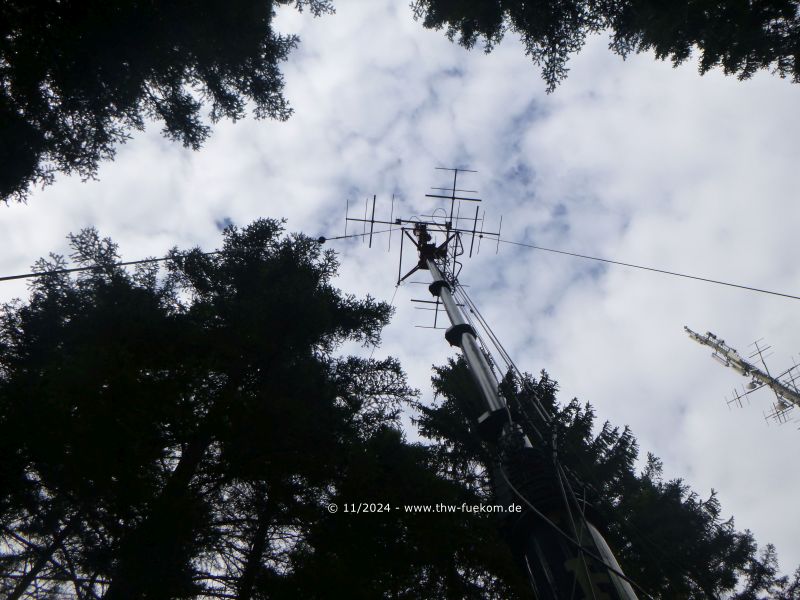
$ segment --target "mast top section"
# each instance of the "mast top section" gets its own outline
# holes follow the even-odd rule
[[[473,169],[436,167],[436,171],[452,172],[452,179],[447,187],[442,185],[431,188],[432,192],[424,194],[429,206],[419,214],[407,218],[395,216],[395,195],[392,196],[389,219],[376,218],[377,196],[365,200],[363,218],[350,215],[350,202],[348,200],[346,214],[345,237],[348,223],[362,228],[361,237],[371,248],[376,225],[388,226],[390,252],[393,234],[396,230],[400,236],[400,253],[396,285],[400,284],[419,271],[428,269],[428,259],[432,260],[448,282],[455,285],[463,265],[462,258],[465,254],[470,257],[480,252],[482,242],[487,239],[493,241],[497,253],[502,229],[502,216],[496,231],[486,227],[486,212],[481,207],[481,201],[475,190],[459,187],[459,181],[464,175],[478,172]],[[404,270],[403,262],[409,259],[405,256],[409,242],[416,256],[412,268]],[[434,310],[434,328],[438,328],[437,323],[440,304],[437,298],[432,308],[419,307],[419,310]],[[432,301],[411,300],[415,302],[428,303]],[[474,214],[471,210],[471,204],[475,206]]]

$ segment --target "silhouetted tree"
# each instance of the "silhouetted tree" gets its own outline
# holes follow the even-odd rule
[[[526,375],[522,380],[509,376],[501,387],[514,420],[524,428],[532,440],[538,439],[537,431],[547,430],[545,454],[549,457],[556,455],[574,477],[578,494],[587,494],[607,538],[625,572],[656,598],[717,598],[725,596],[742,600],[759,598],[800,599],[800,568],[792,585],[786,576],[780,576],[774,547],[767,545],[761,554],[751,533],[736,531],[732,518],[723,521],[720,504],[713,489],[708,499],[702,499],[680,479],[664,481],[661,462],[650,453],[641,473],[636,470],[638,451],[636,440],[629,429],[618,430],[607,422],[594,431],[595,413],[589,404],[581,405],[576,399],[563,406],[556,401],[557,384],[543,372],[538,380]],[[442,473],[458,481],[469,482],[476,493],[489,493],[489,467],[494,454],[468,431],[480,411],[480,402],[471,384],[462,359],[435,370],[434,385],[442,400],[436,407],[418,406],[420,432],[435,441],[441,465],[448,465]],[[536,416],[536,404],[544,407],[552,417],[552,425],[544,426]]]
[[[227,228],[223,248],[215,253],[173,251],[165,274],[155,264],[141,265],[132,274],[118,265],[116,246],[91,229],[71,238],[74,262],[92,269],[81,274],[53,273],[66,264],[59,256],[38,263],[29,301],[7,304],[0,313],[0,521],[0,591],[5,597],[146,598],[315,598],[514,597],[515,580],[491,520],[472,515],[420,515],[396,510],[400,505],[475,502],[477,495],[458,482],[442,477],[433,450],[404,442],[397,420],[401,404],[414,399],[397,361],[340,356],[336,351],[346,340],[375,343],[391,312],[387,304],[343,294],[331,285],[337,266],[334,254],[304,236],[282,236],[280,223],[264,219],[242,230]],[[345,503],[390,505],[390,512],[357,515],[345,511]],[[340,503],[338,514],[327,510],[330,502]]]
[[[0,312],[0,590],[10,599],[44,597],[123,598],[525,598],[524,587],[499,532],[502,521],[495,515],[406,512],[405,506],[494,502],[485,467],[492,454],[468,429],[479,405],[462,361],[438,370],[435,384],[444,401],[434,408],[417,403],[397,361],[341,356],[337,351],[346,340],[375,344],[391,310],[386,304],[343,294],[331,285],[337,266],[335,255],[305,236],[284,236],[280,223],[263,219],[242,230],[228,228],[220,252],[171,252],[166,274],[151,262],[130,272],[119,266],[116,247],[91,229],[71,238],[74,261],[91,269],[77,275],[57,271],[67,265],[62,257],[39,261],[29,301],[6,304]],[[595,434],[593,410],[576,402],[556,404],[556,384],[545,376],[506,379],[502,387],[514,419],[528,430],[535,426],[534,401],[554,414],[555,449],[589,495],[626,572],[660,598],[701,598],[736,592],[738,598],[798,598],[800,569],[792,582],[779,575],[773,547],[759,554],[751,533],[735,531],[732,520],[723,521],[716,495],[701,499],[679,480],[663,481],[660,462],[650,455],[642,473],[635,472],[637,449],[632,433],[605,425]],[[398,415],[407,403],[420,410],[419,431],[437,444],[408,444],[399,428]],[[384,512],[355,514],[346,507],[379,504]]]
[[[612,36],[611,49],[624,57],[633,52],[654,51],[657,58],[670,60],[676,65],[688,59],[695,48],[700,52],[699,66],[701,74],[720,65],[726,74],[735,74],[741,79],[750,78],[757,70],[767,69],[800,83],[800,3],[796,0],[730,0],[723,2],[704,0],[681,0],[670,2],[654,0],[540,0],[531,2],[522,0],[461,1],[457,0],[415,0],[412,4],[414,15],[428,28],[445,29],[449,38],[469,49],[480,41],[489,52],[509,30],[520,36],[526,52],[541,69],[549,92],[567,75],[567,59],[582,47],[588,35],[609,29]]]
[[[281,35],[272,30],[275,5],[292,4],[318,14],[332,10],[329,0],[217,0],[201,3],[182,0],[167,2],[48,0],[2,0],[0,7],[0,200],[25,199],[32,184],[49,184],[58,172],[93,178],[101,161],[113,158],[116,146],[130,137],[132,130],[143,130],[147,118],[162,122],[164,135],[196,150],[210,134],[210,124],[224,118],[236,120],[244,116],[246,104],[251,104],[256,118],[286,119],[292,113],[282,94],[283,80],[278,66],[298,42],[297,37]],[[200,112],[206,109],[208,121]]]

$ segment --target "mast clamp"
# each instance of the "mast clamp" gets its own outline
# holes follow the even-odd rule
[[[442,288],[446,288],[452,292],[450,285],[444,280],[436,280],[430,284],[428,288],[431,294],[436,297],[440,296],[441,290]]]
[[[473,337],[477,337],[474,329],[469,323],[460,323],[451,326],[446,330],[445,335],[446,340],[453,346],[462,347],[462,336],[467,333],[472,335]]]

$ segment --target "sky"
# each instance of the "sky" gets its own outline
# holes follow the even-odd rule
[[[27,272],[37,258],[53,251],[67,254],[65,235],[91,225],[118,242],[124,259],[163,255],[171,246],[213,249],[220,244],[222,222],[244,225],[259,217],[286,218],[288,230],[330,237],[344,234],[346,205],[363,216],[364,200],[377,195],[376,217],[388,218],[393,194],[395,216],[411,217],[432,210],[429,187],[449,185],[449,177],[434,167],[468,167],[479,172],[463,176],[463,187],[479,191],[488,229],[503,221],[502,238],[800,295],[798,169],[800,162],[800,86],[762,72],[744,83],[715,71],[699,77],[695,61],[676,68],[646,53],[623,60],[607,50],[607,37],[595,35],[571,61],[569,77],[551,94],[512,33],[491,54],[461,49],[439,32],[424,30],[405,2],[337,0],[336,14],[318,18],[283,7],[275,24],[282,33],[298,33],[302,42],[284,66],[286,96],[296,112],[287,123],[252,120],[220,123],[203,150],[194,153],[162,138],[156,123],[119,149],[116,161],[102,165],[96,182],[60,176],[54,185],[34,192],[27,203],[0,207],[1,275]],[[784,573],[800,566],[800,526],[795,514],[800,485],[793,466],[800,440],[797,422],[780,426],[764,421],[773,399],[763,390],[741,409],[730,410],[724,399],[748,381],[710,359],[711,350],[689,340],[682,327],[714,332],[746,356],[757,338],[772,346],[769,368],[780,372],[799,359],[798,301],[507,245],[483,244],[480,253],[465,264],[460,279],[519,367],[534,374],[544,369],[560,384],[560,399],[591,401],[600,421],[631,427],[642,452],[662,457],[666,478],[682,477],[701,497],[716,489],[726,516],[734,515],[737,529],[751,529],[760,544],[775,543]],[[430,324],[430,313],[415,311],[410,298],[427,298],[425,285],[402,285],[394,296],[396,314],[374,356],[398,356],[425,399],[431,399],[430,368],[454,354],[438,331],[413,327]],[[330,241],[342,260],[340,288],[390,301],[396,289],[398,237],[376,236],[371,249],[359,240]],[[0,283],[0,302],[26,295],[25,283]]]

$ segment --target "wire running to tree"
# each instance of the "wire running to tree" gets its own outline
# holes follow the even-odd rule
[[[672,276],[690,279],[767,294],[783,297],[796,300],[800,300],[800,296],[758,288],[746,285],[733,283],[699,276],[677,272],[646,266],[587,255],[520,242],[502,239],[498,242],[512,245],[579,258],[587,259],[614,265],[623,266]]]
[[[533,244],[502,239],[498,242],[517,246],[610,264],[627,267],[678,277],[696,280],[714,284],[797,300],[800,300],[800,296],[739,284],[636,264],[540,246]],[[0,276],[0,282],[32,278],[58,274],[63,274],[104,269],[106,265],[101,266],[95,265],[91,266],[59,269],[5,276]],[[337,236],[327,238],[322,236],[317,239],[318,243],[390,233],[397,229],[390,229]],[[167,261],[172,260],[169,256],[114,263],[114,266],[129,266]],[[202,255],[206,256],[217,255],[220,251],[204,252]]]
[[[175,258],[171,256],[165,256],[163,257],[149,258],[131,261],[116,262],[111,265],[97,265],[40,271],[8,276],[0,276],[0,282],[33,278],[64,274],[106,269],[110,266],[116,267],[131,266],[169,261]],[[371,234],[368,232],[333,237],[329,238],[321,237],[317,239],[318,242],[323,243],[330,240],[339,240],[366,236]],[[201,252],[201,256],[213,256],[221,253],[222,251]],[[372,235],[380,234],[389,232],[391,230],[383,230],[372,232]]]

